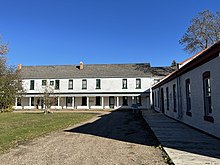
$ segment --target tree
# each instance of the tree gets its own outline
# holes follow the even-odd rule
[[[2,42],[2,38],[0,35],[0,55],[5,55],[8,51],[8,44],[3,44]]]
[[[52,87],[48,85],[47,84],[44,88],[43,86],[43,97],[42,99],[45,106],[44,114],[45,113],[46,115],[49,111],[50,113],[50,110],[51,106],[55,104],[56,100],[57,102],[55,95],[54,96],[54,91],[53,87]]]
[[[207,48],[216,42],[220,40],[220,12],[216,12],[216,14],[214,14],[210,11],[208,10],[204,10],[206,11],[199,12],[198,15],[191,20],[191,24],[188,28],[186,32],[180,40],[179,43],[183,45],[184,45],[184,50],[189,53],[193,53],[198,52]]]
[[[11,108],[13,107],[15,102],[15,98],[23,93],[22,83],[20,77],[19,71],[14,67],[7,65],[7,60],[6,56],[9,49],[7,44],[3,44],[1,38],[0,36],[0,106],[1,112],[10,111],[14,110]]]

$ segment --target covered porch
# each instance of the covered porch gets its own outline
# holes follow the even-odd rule
[[[150,107],[150,100],[148,96],[116,96],[112,95],[114,96],[59,96],[53,97],[54,101],[52,107],[51,105],[51,109],[112,109],[127,108],[127,109],[132,107],[132,104],[136,104],[141,108],[146,109]],[[20,98],[16,98],[14,109],[45,109],[45,106],[43,98],[38,96],[31,96],[27,97],[28,96]]]

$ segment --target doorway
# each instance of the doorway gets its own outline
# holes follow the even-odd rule
[[[110,96],[109,99],[109,106],[110,108],[114,108],[114,104],[115,100],[114,101],[114,96]]]
[[[66,107],[72,107],[72,97],[66,97]]]

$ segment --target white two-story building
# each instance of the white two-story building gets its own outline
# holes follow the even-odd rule
[[[150,90],[153,83],[173,70],[171,67],[151,67],[149,63],[139,64],[104,64],[84,65],[81,61],[80,65],[48,66],[25,66],[19,65],[18,69],[20,72],[23,85],[25,92],[24,96],[20,98],[16,98],[15,109],[41,109],[45,106],[42,98],[45,88],[49,87],[53,89],[53,95],[50,96],[57,100],[51,108],[56,109],[107,109],[126,108],[130,108],[133,104],[137,104],[141,108],[146,109],[150,108]]]

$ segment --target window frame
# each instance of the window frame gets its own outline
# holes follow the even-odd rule
[[[157,107],[160,108],[160,91],[158,89],[157,94]]]
[[[101,89],[101,79],[96,79],[96,89]]]
[[[122,79],[122,89],[127,89],[127,79]]]
[[[50,82],[50,86],[54,86],[54,81],[52,79]]]
[[[205,71],[207,72],[204,72],[202,76],[203,76],[203,93],[204,109],[204,120],[211,122],[214,122],[214,119],[212,115],[213,112],[212,101],[211,84],[211,78],[210,71]]]
[[[176,89],[176,84],[173,84],[173,111],[176,112],[177,112],[177,101],[176,94],[177,96]]]
[[[16,106],[22,106],[21,102],[22,103],[21,97],[19,97],[17,98],[17,102]]]
[[[47,84],[47,80],[45,79],[43,80],[42,81],[42,86],[46,86]]]
[[[30,90],[36,90],[34,89],[35,87],[35,80],[30,80]]]
[[[86,79],[82,79],[82,88],[83,90],[87,89],[87,80]],[[85,82],[85,83],[84,84],[84,82]]]
[[[191,88],[190,79],[189,78],[185,80],[185,90],[186,104],[186,115],[191,116],[192,116],[191,107]]]
[[[60,80],[55,80],[55,88],[53,89],[58,90],[60,89]]]
[[[169,101],[170,103],[169,98],[169,87],[166,87],[166,106],[167,108],[165,109],[169,110],[170,105]]]
[[[141,89],[141,79],[139,78],[137,79],[136,80],[136,89]]]
[[[69,79],[68,86],[68,90],[72,90],[73,88],[73,79]]]

